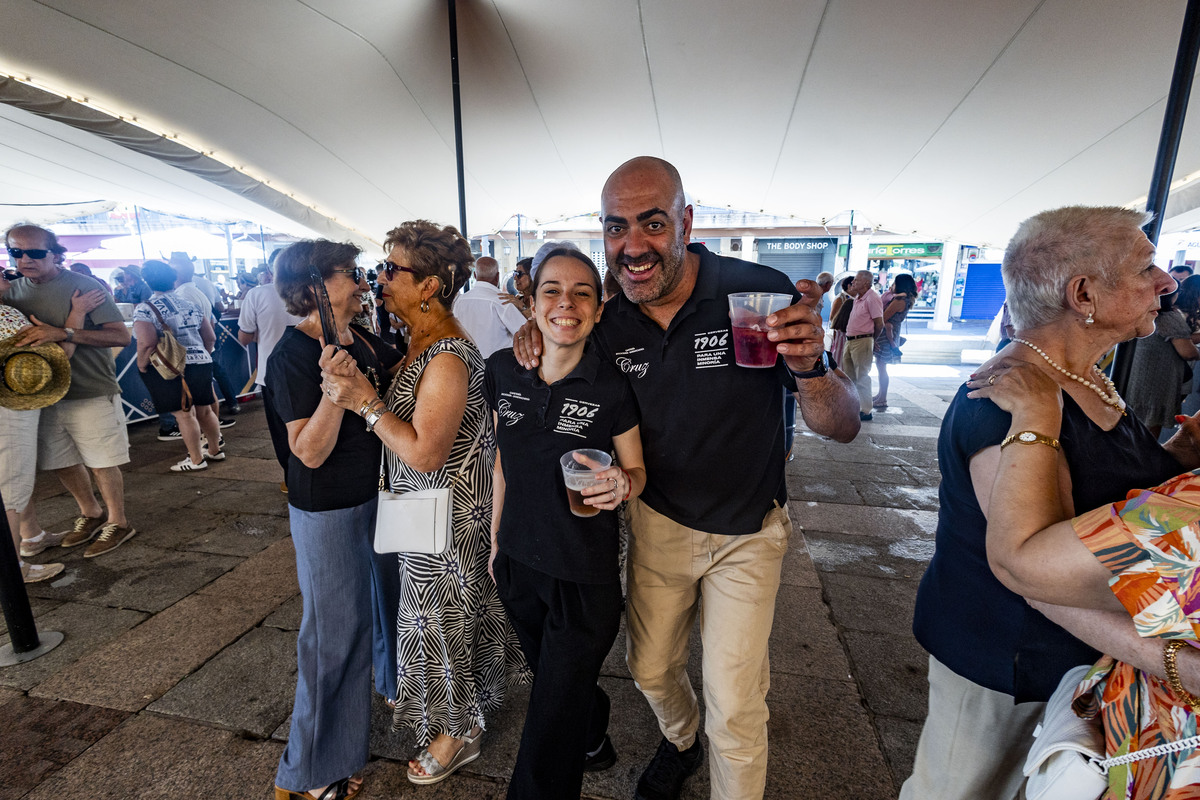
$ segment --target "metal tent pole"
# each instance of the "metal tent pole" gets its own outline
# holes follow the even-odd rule
[[[24,584],[6,512],[0,514],[0,604],[10,637],[10,642],[0,647],[0,667],[10,666],[32,660],[52,650],[64,640],[61,632],[45,632],[39,637]],[[3,508],[3,501],[0,497],[0,508]]]
[[[460,226],[460,232],[464,238],[468,238],[465,196],[465,179],[462,137],[462,121],[460,88],[458,42],[456,4],[455,0],[448,0],[450,51],[455,139]]]
[[[1154,168],[1146,208],[1155,216],[1144,228],[1147,237],[1156,245],[1160,233],[1189,100],[1200,48],[1200,0],[1188,0]],[[1136,351],[1137,339],[1118,345],[1114,362],[1112,379],[1118,390],[1124,392],[1128,387],[1130,371]]]

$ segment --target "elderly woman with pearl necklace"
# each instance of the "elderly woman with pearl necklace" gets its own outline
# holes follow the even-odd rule
[[[1130,622],[1097,610],[1029,603],[998,580],[989,559],[987,519],[1003,447],[1049,447],[1057,451],[1057,486],[1046,487],[1063,506],[1066,516],[1123,499],[1129,489],[1155,485],[1183,470],[1200,466],[1200,423],[1190,420],[1165,448],[1129,410],[1111,382],[1095,364],[1118,343],[1153,334],[1160,296],[1174,289],[1174,281],[1154,264],[1154,248],[1141,229],[1147,216],[1124,208],[1068,207],[1041,213],[1023,222],[1007,247],[1002,268],[1008,303],[1017,332],[1013,340],[961,388],[945,414],[939,441],[939,465],[942,475],[935,555],[920,585],[914,615],[914,633],[929,653],[930,700],[912,775],[902,788],[901,799],[936,796],[1013,797],[1021,783],[1024,758],[1045,702],[1067,669],[1094,661],[1102,650],[1149,670],[1162,670],[1159,651],[1139,640]],[[1058,386],[1063,422],[1056,439],[1037,430],[1010,432],[1011,415],[986,398],[991,388],[1015,379],[1013,365],[1036,367]],[[1200,652],[1179,663],[1185,682],[1200,680]]]

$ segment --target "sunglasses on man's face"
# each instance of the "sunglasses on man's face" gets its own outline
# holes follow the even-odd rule
[[[392,281],[396,272],[406,272],[416,276],[417,272],[412,268],[407,266],[396,264],[390,260],[386,260],[377,265],[377,272],[382,272],[388,281]]]
[[[337,273],[350,275],[356,283],[362,283],[365,277],[365,271],[360,267],[356,267],[352,269],[336,269],[332,270],[333,273]]]
[[[31,259],[38,260],[45,258],[51,251],[47,249],[26,249],[7,247],[8,256],[15,260],[20,260],[23,256],[28,255]]]

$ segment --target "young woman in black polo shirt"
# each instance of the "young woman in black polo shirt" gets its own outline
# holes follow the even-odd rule
[[[621,609],[616,506],[640,493],[646,480],[633,391],[622,373],[587,349],[587,337],[602,314],[600,273],[586,255],[569,247],[551,251],[533,275],[533,317],[542,334],[544,353],[536,371],[521,368],[510,349],[498,351],[488,360],[484,395],[496,415],[497,446],[492,524],[493,578],[535,678],[519,751],[507,797],[546,800],[579,798],[584,769],[606,769],[617,759],[607,735],[609,700],[596,681],[617,633]],[[586,519],[571,513],[558,459],[568,451],[585,448],[616,452],[617,464],[599,474],[602,484],[584,489],[585,503],[601,511]]]

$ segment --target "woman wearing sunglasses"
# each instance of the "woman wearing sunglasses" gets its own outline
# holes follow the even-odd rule
[[[325,384],[338,406],[361,412],[386,447],[386,473],[390,489],[398,493],[453,485],[453,546],[441,555],[400,554],[390,563],[399,576],[393,678],[395,704],[394,727],[411,729],[423,749],[409,762],[408,779],[417,784],[437,783],[479,756],[483,726],[503,700],[507,675],[524,671],[518,645],[488,574],[494,440],[490,415],[483,399],[484,361],[450,310],[452,301],[467,280],[474,261],[468,242],[453,228],[415,220],[390,231],[386,239],[387,259],[378,267],[384,307],[403,322],[410,334],[408,352],[387,395],[370,384],[358,370],[343,371],[338,363],[325,371]]]
[[[275,800],[300,800],[306,797],[339,800],[355,796],[362,784],[356,773],[368,762],[372,656],[378,676],[389,674],[395,667],[382,657],[384,640],[393,638],[375,615],[377,598],[389,595],[379,584],[393,575],[372,547],[381,443],[357,415],[346,413],[322,387],[322,369],[356,365],[373,391],[384,392],[401,357],[374,335],[350,324],[369,289],[355,260],[360,251],[355,245],[320,240],[295,242],[281,253],[276,262],[276,288],[289,312],[304,319],[294,327],[288,327],[268,359],[264,395],[287,428],[289,515],[304,611],[297,645],[298,679],[289,739],[276,776]],[[326,343],[322,333],[321,296],[326,294],[338,340]],[[321,277],[323,290],[314,294],[312,269]]]

